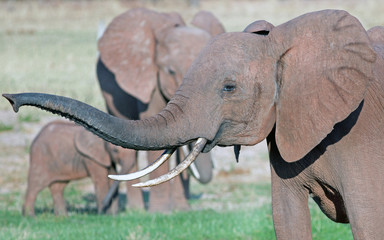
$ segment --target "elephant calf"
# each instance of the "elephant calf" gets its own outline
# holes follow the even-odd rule
[[[116,172],[115,164],[120,164],[122,168],[121,172],[128,172],[136,163],[120,161],[132,150],[122,148],[108,143],[78,125],[64,121],[55,121],[45,125],[31,145],[30,156],[30,165],[28,179],[28,185],[22,214],[31,216],[35,215],[34,208],[35,201],[38,193],[46,187],[49,187],[51,192],[54,203],[54,212],[58,215],[67,215],[67,211],[63,193],[65,186],[72,180],[81,179],[89,176],[94,184],[97,200],[98,213],[102,213],[102,204],[101,204],[111,185],[112,181],[107,178],[108,174]],[[134,192],[129,193],[132,203],[138,205],[143,205],[142,196],[140,189],[132,189]],[[107,213],[116,213],[118,208],[117,198],[115,196]]]

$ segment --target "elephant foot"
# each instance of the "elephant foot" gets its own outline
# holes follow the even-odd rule
[[[166,203],[153,201],[151,202],[150,203],[148,211],[152,213],[169,213],[175,211],[186,211],[190,210],[190,207],[187,201],[182,201],[174,199],[169,199]]]
[[[67,209],[65,208],[55,208],[54,211],[55,215],[58,216],[68,216]]]
[[[141,210],[145,209],[144,202],[142,201],[138,201],[130,199],[129,199],[127,204],[127,208],[130,209],[137,210]]]
[[[188,202],[185,198],[181,199],[174,199],[173,204],[173,210],[182,211],[186,211],[190,210],[190,206]]]
[[[171,196],[170,192],[171,190],[170,185],[169,183],[165,183],[157,186],[155,186],[150,189],[149,196],[149,206],[148,211],[153,213],[154,212],[168,213],[172,211]]]
[[[190,206],[188,205],[184,206],[175,206],[173,209],[173,211],[189,211],[190,210]]]
[[[35,217],[34,207],[23,207],[22,210],[22,215],[24,216]]]

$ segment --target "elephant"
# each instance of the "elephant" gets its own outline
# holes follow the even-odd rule
[[[98,42],[99,56],[96,69],[97,77],[106,105],[108,113],[118,117],[135,120],[144,119],[156,114],[164,108],[180,84],[184,75],[194,59],[206,44],[210,38],[221,33],[225,32],[224,28],[211,12],[201,11],[194,16],[192,23],[196,28],[186,26],[181,16],[176,13],[160,13],[143,8],[137,8],[125,12],[118,16],[110,23],[105,32]],[[189,193],[189,175],[184,176],[172,182],[150,189],[149,202],[149,212],[168,212],[174,210],[190,209],[187,200]],[[210,154],[202,154],[195,162],[195,168],[198,174],[198,182],[206,184],[212,179],[213,166]],[[169,166],[165,164],[152,173],[153,177],[161,176],[169,170]],[[152,151],[147,154],[148,162],[153,162],[160,153]],[[132,152],[130,158],[135,160],[138,156],[136,152]]]
[[[312,239],[310,214],[308,204],[309,196],[313,199],[328,218],[339,223],[349,223],[354,239],[382,239],[384,232],[382,225],[384,221],[384,160],[384,52],[383,31],[380,27],[367,32],[357,18],[342,10],[322,10],[304,14],[280,25],[264,24],[268,29],[263,29],[259,24],[264,22],[255,22],[243,32],[223,33],[211,40],[195,60],[186,74],[181,85],[163,110],[147,120],[133,121],[119,119],[112,117],[76,100],[54,95],[36,93],[4,94],[16,112],[22,105],[32,105],[67,117],[108,141],[127,148],[148,150],[167,149],[166,153],[171,153],[174,148],[198,139],[191,152],[186,159],[164,176],[134,185],[140,187],[159,184],[176,176],[191,163],[200,152],[209,152],[214,146],[234,146],[239,154],[241,145],[254,145],[265,139],[268,147],[271,172],[273,222],[277,239]],[[130,175],[109,177],[122,180],[135,178]],[[142,175],[140,170],[135,176]]]
[[[127,173],[132,170],[136,170],[134,162],[130,162],[126,160],[127,156],[134,150],[122,148],[104,141],[80,126],[71,122],[57,120],[49,123],[43,127],[32,143],[30,151],[30,162],[28,178],[28,184],[23,207],[23,215],[35,216],[34,206],[36,198],[39,192],[46,187],[49,187],[54,203],[54,211],[56,215],[67,215],[67,209],[63,194],[64,189],[70,181],[90,177],[94,185],[96,194],[97,201],[98,213],[103,213],[106,209],[108,213],[114,214],[118,212],[118,197],[116,192],[111,204],[108,209],[104,208],[102,203],[111,185],[111,180],[108,180],[107,175],[112,173],[116,173],[116,165],[121,164],[121,172]],[[127,196],[130,207],[139,207],[144,204],[141,190],[136,188],[130,187]]]

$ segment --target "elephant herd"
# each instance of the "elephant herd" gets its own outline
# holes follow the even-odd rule
[[[139,85],[120,87],[137,102],[136,120],[127,120],[132,117],[116,118],[79,101],[61,96],[37,93],[3,94],[16,112],[24,105],[34,106],[68,118],[109,142],[127,148],[139,150],[166,150],[163,155],[148,167],[135,173],[110,175],[110,179],[133,180],[152,172],[179,147],[192,143],[192,150],[177,166],[167,173],[144,182],[136,183],[135,187],[149,187],[175,179],[203,153],[207,153],[216,146],[233,146],[238,156],[241,145],[254,145],[266,139],[271,170],[273,223],[277,239],[312,239],[310,213],[308,203],[309,196],[313,199],[327,217],[336,222],[350,224],[355,239],[382,239],[384,234],[384,126],[384,27],[379,26],[366,30],[357,18],[342,10],[323,10],[304,14],[276,27],[265,21],[253,22],[241,32],[222,33],[210,40],[192,63],[187,71],[174,63],[167,65],[169,57],[161,57],[160,53],[170,49],[160,39],[152,42],[143,37],[147,33],[158,39],[170,24],[162,24],[163,17],[180,24],[180,19],[173,14],[167,16],[151,12],[151,20],[139,22],[144,26],[151,25],[134,39],[127,41],[126,47],[136,41],[147,45],[146,50],[130,49],[136,59],[142,61],[132,69],[127,68],[133,62],[109,60],[120,50],[104,53],[108,39],[116,39],[116,46],[122,35],[107,35],[120,24],[112,24],[99,43],[101,55],[99,65],[113,73],[118,84],[126,76],[137,79],[145,75],[145,81],[150,82],[154,76],[157,81],[145,97],[139,97],[128,91],[130,87],[139,89]],[[139,116],[154,107],[149,100],[157,95],[165,97],[164,108],[156,114],[144,119]],[[103,91],[110,113],[120,113],[111,92]],[[173,80],[168,85],[179,86],[169,101],[162,85],[167,80]],[[130,14],[139,15],[147,10],[137,10],[121,16],[119,20],[130,19]],[[185,75],[180,85],[179,75]],[[157,50],[155,55],[148,49]]]
[[[183,77],[194,59],[211,38],[225,31],[222,25],[214,15],[206,11],[201,11],[196,14],[191,22],[191,26],[187,26],[179,13],[161,13],[142,8],[130,10],[116,17],[108,26],[98,43],[99,55],[96,67],[97,78],[109,114],[121,118],[136,120],[148,118],[163,109],[182,81]],[[38,192],[49,186],[54,203],[54,213],[60,215],[67,215],[66,205],[63,195],[64,188],[72,180],[90,177],[94,185],[99,213],[105,212],[116,213],[118,209],[117,185],[106,177],[110,174],[116,174],[116,167],[120,166],[120,175],[138,170],[138,155],[137,151],[116,146],[106,142],[76,124],[62,121],[48,123],[33,141],[30,152],[30,166],[28,178],[28,184],[23,211],[24,215],[34,215],[34,205]],[[174,180],[150,189],[148,210],[152,212],[168,212],[174,210],[189,210],[188,200],[190,174],[187,172]],[[212,178],[213,166],[211,157],[208,153],[200,155],[196,161],[192,172],[200,183],[208,183]],[[131,209],[145,209],[145,204],[142,191],[126,183],[127,207]],[[169,164],[165,164],[152,173],[151,177],[161,176],[169,170]],[[155,151],[147,151],[148,162],[153,162],[161,152]],[[185,148],[178,151],[177,161],[186,153]]]

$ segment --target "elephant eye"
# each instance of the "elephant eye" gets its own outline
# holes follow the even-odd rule
[[[223,90],[225,92],[232,92],[236,89],[236,85],[232,83],[230,84],[228,84],[224,85]]]
[[[168,69],[169,74],[171,75],[175,75],[175,71],[171,69]]]

